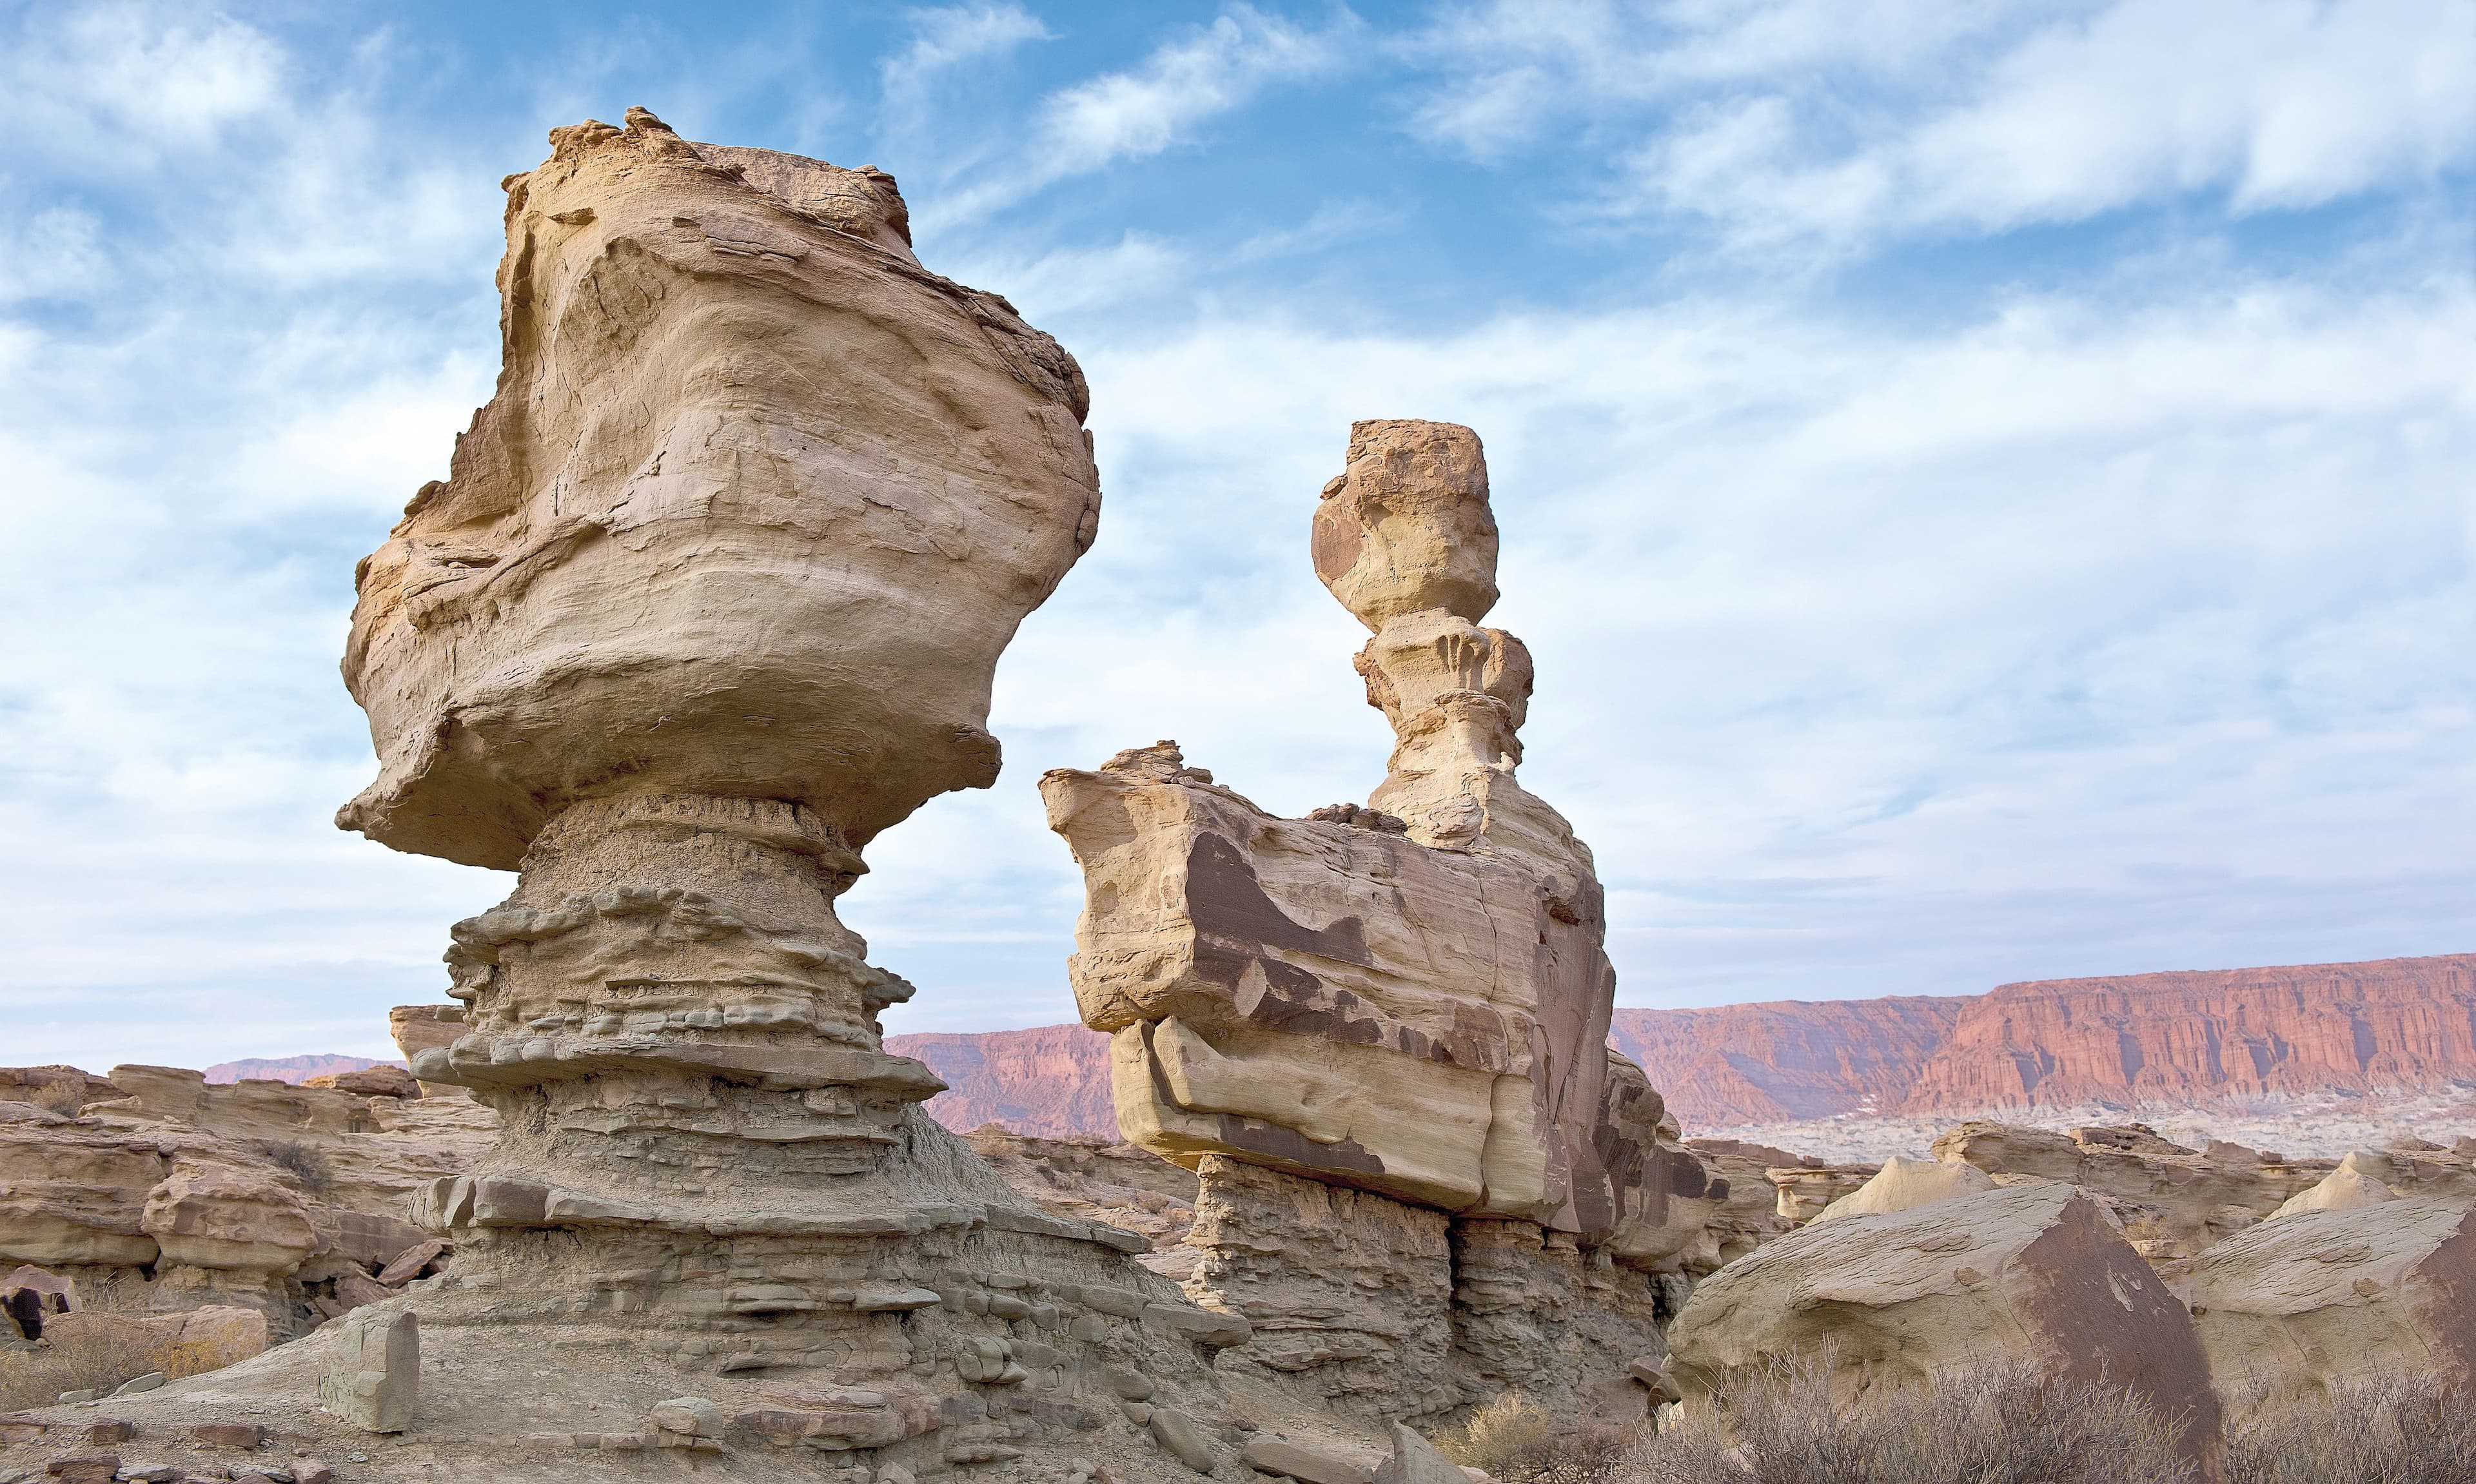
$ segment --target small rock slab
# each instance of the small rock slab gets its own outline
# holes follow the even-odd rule
[[[1374,1472],[1364,1464],[1320,1448],[1259,1433],[1249,1441],[1240,1455],[1243,1462],[1261,1472],[1286,1475],[1306,1484],[1374,1484]]]

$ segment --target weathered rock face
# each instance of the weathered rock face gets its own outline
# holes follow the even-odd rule
[[[2342,1089],[2442,1088],[2476,1076],[2476,954],[2006,984],[1979,997],[1917,997],[1616,1011],[1614,1043],[1649,1072],[1688,1128],[1715,1128],[1860,1114],[1973,1115],[1996,1107],[2174,1101]]]
[[[2464,1200],[2416,1199],[2283,1215],[2226,1239],[2194,1263],[2190,1285],[2191,1309],[2221,1393],[2240,1405],[2318,1392],[2334,1380],[2379,1374],[2439,1375],[2460,1386],[2476,1379],[2476,1209]]]
[[[1024,1197],[919,1106],[943,1085],[916,1061],[884,1051],[877,1013],[911,993],[833,913],[870,838],[940,791],[990,781],[998,749],[982,728],[996,655],[1091,538],[1097,498],[1074,362],[998,300],[921,272],[906,248],[891,181],[792,158],[692,144],[638,110],[628,124],[557,130],[551,161],[508,184],[505,375],[442,484],[426,490],[364,571],[345,672],[370,714],[383,773],[340,818],[396,848],[520,870],[508,902],[452,930],[453,1019],[396,1016],[420,1083],[466,1087],[502,1121],[492,1149],[420,1189],[411,1214],[457,1249],[451,1271],[356,1310],[342,1349],[288,1346],[216,1378],[222,1394],[284,1403],[297,1417],[318,1392],[360,1427],[393,1426],[416,1312],[425,1417],[442,1479],[502,1478],[508,1436],[710,1454],[721,1477],[779,1479],[850,1471],[885,1482],[970,1468],[990,1480],[1056,1480],[1079,1455],[1129,1479],[1224,1467],[1242,1434],[1211,1353],[1251,1338],[1244,1318],[1200,1306],[1137,1261],[1152,1238]],[[139,1421],[169,1416],[175,1396],[132,1404]]]
[[[1599,1384],[1658,1346],[1647,1274],[1714,1265],[1713,1218],[1733,1188],[1682,1150],[1647,1077],[1605,1047],[1615,977],[1604,951],[1603,897],[1589,852],[1561,816],[1515,780],[1533,666],[1519,639],[1477,624],[1495,601],[1496,532],[1477,436],[1453,425],[1390,420],[1354,425],[1345,473],[1327,485],[1313,521],[1316,573],[1374,634],[1354,663],[1398,742],[1371,802],[1278,820],[1186,761],[1172,742],[1124,752],[1097,771],[1054,770],[1041,780],[1052,822],[1084,869],[1088,893],[1070,974],[1086,1025],[1109,1033],[1116,1117],[1127,1140],[1201,1173],[1190,1293],[1263,1322],[1246,1362],[1287,1376],[1304,1394],[1394,1416],[1425,1416],[1512,1383],[1538,1396],[1640,1411],[1644,1394]],[[1343,1301],[1390,1267],[1392,1293]],[[1589,1346],[1574,1342],[1586,1318],[1613,1326]],[[1747,1197],[1770,1213],[1759,1177]]]
[[[110,1080],[77,1074],[87,1101],[57,1101],[66,1113],[16,1103],[40,1116],[0,1121],[0,1261],[32,1263],[71,1276],[89,1312],[160,1314],[235,1304],[260,1315],[260,1334],[285,1338],[352,1305],[339,1301],[339,1284],[377,1294],[375,1274],[427,1236],[409,1221],[414,1191],[469,1166],[496,1134],[496,1117],[469,1102],[444,1105],[268,1081],[210,1085],[199,1071],[125,1065]],[[19,1085],[70,1086],[53,1077],[25,1077],[0,1071]],[[418,1275],[419,1266],[395,1277],[398,1284]]]
[[[922,1061],[949,1086],[926,1104],[926,1111],[947,1127],[964,1133],[993,1122],[1020,1134],[1042,1138],[1098,1137],[1110,1144],[1120,1141],[1109,1077],[1109,1040],[1077,1024],[976,1033],[916,1033],[887,1037],[886,1051]]]
[[[2273,1213],[2285,1201],[2321,1178],[2327,1163],[2290,1163],[2224,1145],[2216,1156],[2173,1145],[2144,1125],[2092,1126],[2059,1132],[1971,1120],[1937,1138],[1932,1149],[1938,1160],[1966,1163],[2002,1179],[2034,1178],[2061,1181],[2103,1197],[2133,1246],[2155,1264],[2174,1265]]]
[[[2218,1408],[2191,1317],[2092,1201],[2063,1184],[2040,1181],[1900,1211],[1814,1223],[1721,1269],[1699,1285],[1671,1328],[1671,1367],[1688,1397],[1704,1394],[1733,1373],[1775,1356],[1836,1347],[1839,1384],[1849,1392],[1925,1381],[1938,1369],[2000,1356],[2025,1358],[2075,1382],[2131,1385],[2170,1413],[2185,1412],[2188,1451],[2200,1456],[2216,1445]]]
[[[2476,955],[2009,984],[1967,1003],[1946,1041],[1920,1070],[1907,1104],[1913,1111],[2030,1105],[2431,1084],[2476,1070]]]
[[[924,273],[911,259],[892,180],[770,152],[692,145],[645,114],[623,131],[595,123],[559,131],[552,160],[509,183],[500,390],[458,443],[449,481],[425,487],[388,540],[362,564],[344,678],[369,715],[383,771],[338,821],[402,850],[514,869],[547,824],[582,799],[669,796],[758,802],[747,827],[826,879],[858,870],[855,849],[938,793],[993,782],[1000,752],[984,726],[996,656],[1093,537],[1100,492],[1081,421],[1087,395],[1075,361],[999,299]]]

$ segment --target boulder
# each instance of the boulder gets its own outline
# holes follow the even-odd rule
[[[2128,1384],[2169,1412],[2186,1415],[2185,1451],[2200,1459],[2216,1445],[2218,1407],[2192,1318],[2089,1198],[2061,1183],[2042,1181],[1964,1196],[1900,1211],[1817,1221],[1719,1270],[1696,1288],[1669,1331],[1671,1372],[1689,1400],[1774,1357],[1830,1352],[1836,1357],[1835,1388],[1851,1396],[1881,1386],[1922,1383],[1940,1370],[2002,1356],[2021,1358],[2075,1382]]]
[[[416,1098],[422,1096],[421,1086],[405,1068],[383,1064],[377,1066],[342,1073],[314,1076],[304,1079],[301,1085],[318,1088],[329,1088],[365,1097]]]
[[[2357,1151],[2345,1156],[2337,1168],[2313,1186],[2288,1199],[2270,1215],[2280,1217],[2310,1211],[2340,1211],[2360,1209],[2400,1199],[2392,1189],[2370,1171],[2388,1166],[2387,1157],[2375,1151]]]
[[[2476,1207],[2452,1200],[2402,1199],[2348,1207],[2296,1210],[2235,1235],[2203,1253],[2193,1265],[2189,1285],[2191,1311],[2221,1393],[2240,1403],[2320,1393],[2334,1381],[2378,1375],[2439,1375],[2463,1386],[2476,1379]]]
[[[1821,1222],[1853,1216],[1906,1211],[1995,1189],[1995,1181],[1984,1172],[1967,1163],[1924,1160],[1894,1154],[1864,1184],[1825,1205],[1811,1221]]]
[[[1940,1160],[1966,1162],[2002,1179],[2043,1178],[2081,1187],[2104,1199],[2123,1227],[2127,1240],[2155,1264],[2176,1265],[2276,1211],[2280,1204],[2319,1179],[2326,1167],[2288,1162],[2220,1144],[2208,1153],[2177,1146],[2142,1125],[2085,1126],[2063,1132],[1971,1120],[1937,1138],[1932,1150]]]
[[[290,1273],[323,1245],[301,1197],[262,1170],[235,1164],[186,1158],[177,1161],[171,1175],[146,1197],[142,1225],[161,1247],[164,1261],[196,1267],[277,1274]]]
[[[332,1339],[327,1371],[319,1388],[321,1403],[349,1424],[373,1433],[400,1433],[409,1426],[419,1394],[420,1346],[417,1317],[409,1308],[356,1310],[339,1323]]]

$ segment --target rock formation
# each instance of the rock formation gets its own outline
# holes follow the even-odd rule
[[[1618,1009],[1613,1020],[1614,1045],[1647,1069],[1687,1128],[1711,1129],[1862,1114],[1972,1115],[1997,1108],[2200,1101],[2263,1095],[2440,1088],[2476,1077],[2476,954],[2426,958],[2012,983],[1979,996],[1761,1003],[1683,1009]]]
[[[1605,1048],[1615,976],[1603,950],[1603,898],[1589,853],[1563,818],[1515,780],[1532,664],[1519,639],[1478,624],[1495,601],[1496,531],[1477,436],[1453,425],[1382,420],[1354,425],[1344,473],[1327,484],[1312,520],[1316,574],[1373,633],[1355,665],[1397,735],[1386,777],[1368,802],[1275,819],[1162,743],[1123,753],[1096,771],[1054,770],[1041,780],[1052,822],[1084,869],[1088,893],[1069,974],[1087,1026],[1110,1033],[1116,1119],[1128,1140],[1200,1173],[1193,1295],[1252,1320],[1257,1337],[1221,1362],[1284,1378],[1303,1395],[1387,1418],[1433,1416],[1504,1386],[1641,1413],[1644,1394],[1618,1381],[1626,1361],[1657,1350],[1649,1271],[1680,1269],[1715,1193],[1642,1072]]]
[[[2384,1374],[2440,1377],[2462,1387],[2476,1380],[2476,1209],[2467,1200],[2424,1198],[2283,1215],[2218,1243],[2193,1265],[2190,1284],[2191,1311],[2222,1394],[2243,1407],[2318,1392],[2334,1380]]]
[[[2202,1459],[2216,1447],[2218,1408],[2199,1339],[2185,1307],[2123,1239],[2095,1202],[2060,1182],[2038,1181],[1897,1211],[1816,1222],[1723,1268],[1701,1283],[1671,1327],[1671,1370],[1690,1401],[1773,1355],[1832,1353],[1835,1388],[1851,1397],[1875,1387],[1924,1383],[1939,1370],[2000,1357],[2023,1360],[2074,1382],[2129,1385],[2168,1413],[2186,1415],[2186,1451]]]
[[[927,1112],[950,1128],[965,1132],[994,1122],[1018,1134],[1041,1138],[1098,1137],[1110,1144],[1120,1139],[1110,1087],[1108,1039],[1077,1024],[979,1033],[918,1033],[887,1037],[888,1051],[921,1060],[949,1086],[927,1103]]]
[[[1861,1215],[1906,1211],[1995,1189],[1995,1179],[1971,1165],[1958,1161],[1918,1160],[1895,1155],[1864,1184],[1828,1203],[1810,1220],[1820,1222]]]
[[[305,1403],[397,1372],[392,1326],[417,1313],[421,1382],[409,1423],[423,1451],[383,1476],[501,1480],[526,1447],[708,1454],[719,1477],[904,1479],[971,1466],[984,1478],[1234,1476],[1249,1430],[1311,1430],[1273,1404],[1240,1413],[1210,1361],[1251,1330],[1135,1262],[1147,1235],[1043,1211],[920,1109],[943,1085],[918,1062],[883,1051],[878,1012],[912,994],[834,914],[871,839],[941,792],[991,783],[1000,753],[984,723],[998,653],[1093,539],[1099,498],[1076,362],[1000,300],[922,271],[891,179],[779,154],[692,143],[635,109],[624,130],[594,122],[553,131],[550,161],[508,181],[502,379],[453,459],[362,568],[344,677],[369,713],[381,774],[337,818],[393,848],[520,872],[507,903],[451,930],[455,1040],[412,1051],[419,1081],[463,1085],[502,1119],[496,1146],[416,1199],[418,1222],[458,1248],[451,1272],[355,1313],[359,1347],[286,1346],[215,1377],[217,1395]],[[174,1416],[192,1393],[179,1384],[124,1405],[142,1423]],[[350,1422],[306,1422],[303,1447],[328,1447]],[[600,1467],[552,1460],[544,1476],[597,1476]]]
[[[199,1071],[123,1065],[105,1079],[59,1069],[0,1069],[0,1090],[31,1093],[46,1101],[0,1101],[0,1265],[31,1264],[67,1279],[87,1315],[161,1315],[235,1305],[260,1316],[260,1345],[298,1333],[347,1308],[338,1292],[374,1294],[377,1274],[429,1235],[409,1222],[414,1191],[467,1168],[496,1134],[496,1119],[474,1105],[267,1081],[210,1085]]]

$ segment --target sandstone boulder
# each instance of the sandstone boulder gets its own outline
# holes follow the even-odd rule
[[[1830,1350],[1836,1361],[1835,1385],[1852,1396],[1879,1386],[1923,1382],[1941,1369],[2002,1357],[2025,1358],[2075,1382],[2130,1384],[2170,1413],[2186,1415],[2187,1452],[2204,1455],[2217,1433],[2217,1405],[2192,1318],[2092,1200],[2061,1183],[2042,1182],[1992,1190],[1887,1214],[1853,1215],[1809,1224],[1721,1269],[1697,1287],[1670,1330],[1672,1372],[1689,1399],[1772,1357]]]
[[[325,1074],[305,1078],[301,1085],[319,1088],[332,1088],[361,1097],[417,1098],[422,1096],[420,1085],[405,1069],[383,1064],[378,1066],[338,1074]]]
[[[2347,1154],[2336,1169],[2312,1187],[2290,1198],[2270,1215],[2282,1217],[2303,1212],[2352,1210],[2398,1200],[2397,1194],[2369,1170],[2386,1167],[2388,1160],[2378,1152],[2363,1151]]]
[[[148,1194],[142,1216],[142,1229],[159,1243],[164,1261],[201,1268],[244,1270],[269,1274],[290,1273],[322,1245],[302,1197],[266,1173],[236,1164],[180,1159],[167,1178]]]
[[[2221,1393],[2242,1403],[2319,1392],[2335,1380],[2381,1374],[2443,1376],[2456,1385],[2476,1380],[2476,1208],[2461,1200],[2413,1199],[2289,1213],[2230,1237],[2199,1256],[2189,1279],[2191,1310]]]
[[[1317,577],[1374,632],[1397,618],[1432,609],[1474,625],[1496,605],[1498,541],[1484,456],[1477,436],[1467,427],[1411,420],[1369,420],[1353,424],[1345,472],[1326,484],[1313,519],[1312,556]]]
[[[1864,1185],[1831,1201],[1812,1219],[1817,1222],[1860,1215],[1906,1211],[1994,1189],[1995,1181],[1984,1172],[1967,1163],[1917,1159],[1895,1153]]]
[[[331,1340],[327,1373],[321,1384],[320,1398],[326,1407],[351,1425],[375,1433],[401,1433],[410,1425],[420,1385],[420,1340],[417,1317],[408,1308],[359,1310],[340,1322]]]

